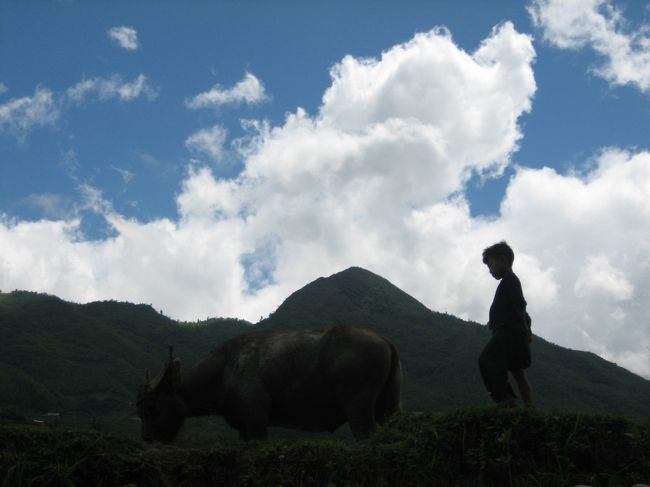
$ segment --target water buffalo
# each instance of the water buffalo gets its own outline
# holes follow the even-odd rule
[[[140,387],[137,402],[144,440],[171,443],[175,438],[187,416],[222,415],[229,425],[238,430],[242,440],[266,438],[268,427],[272,425],[311,431],[334,431],[348,420],[355,439],[367,438],[375,428],[400,408],[401,367],[397,350],[391,342],[370,329],[348,326],[336,326],[327,328],[296,331],[257,331],[230,339],[212,351],[207,358],[186,373],[181,374],[181,362],[172,357],[159,376]]]

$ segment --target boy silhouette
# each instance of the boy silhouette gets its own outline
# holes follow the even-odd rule
[[[527,407],[532,407],[532,392],[523,370],[531,366],[530,342],[531,340],[530,319],[526,311],[526,305],[520,281],[513,271],[514,253],[506,242],[500,242],[483,250],[483,263],[487,265],[490,274],[496,279],[500,281],[490,308],[488,325],[493,335],[483,350],[479,358],[479,366],[484,383],[494,402],[501,407],[515,407],[516,397],[508,381],[508,371],[510,371],[517,383],[522,400]]]

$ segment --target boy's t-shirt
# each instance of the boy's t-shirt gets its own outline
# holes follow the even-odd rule
[[[524,326],[521,316],[526,316],[526,300],[524,299],[522,287],[519,279],[512,271],[508,271],[500,281],[495,294],[489,313],[489,329],[495,329],[504,326],[513,331],[522,331],[529,332]]]

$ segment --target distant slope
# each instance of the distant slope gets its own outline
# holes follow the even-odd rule
[[[144,381],[144,372],[147,368],[156,375],[167,357],[167,345],[174,345],[176,352],[191,364],[206,354],[213,345],[248,329],[247,323],[236,320],[214,320],[198,325],[182,325],[158,313],[151,306],[114,302],[99,302],[82,305],[68,303],[54,296],[25,292],[15,292],[0,295],[0,407],[21,411],[70,411],[82,414],[99,416],[117,411],[131,411],[137,386]]]
[[[354,267],[327,278],[320,278],[294,293],[268,318],[259,324],[265,327],[290,329],[339,323],[365,325],[377,330],[393,340],[400,352],[404,371],[404,406],[409,409],[446,410],[461,406],[486,404],[488,399],[478,371],[477,358],[491,334],[486,327],[444,314],[433,312],[385,279],[364,269]],[[638,417],[650,417],[650,382],[591,353],[571,350],[552,344],[535,336],[532,345],[533,365],[529,372],[537,406],[581,411],[606,412]]]

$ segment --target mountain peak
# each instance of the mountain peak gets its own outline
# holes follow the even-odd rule
[[[290,328],[310,326],[320,326],[334,323],[359,324],[380,312],[383,316],[418,322],[429,319],[432,312],[421,303],[379,275],[360,267],[351,267],[328,277],[319,278],[290,295],[270,317],[260,324]],[[355,323],[349,323],[353,316]]]

